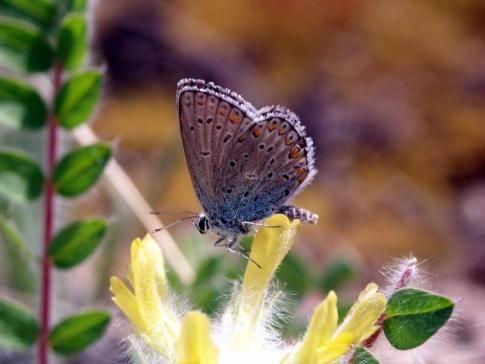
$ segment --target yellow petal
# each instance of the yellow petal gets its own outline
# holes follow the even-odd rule
[[[139,313],[137,305],[136,298],[130,290],[126,286],[118,277],[114,276],[110,278],[110,290],[113,294],[112,299],[115,303],[125,315],[133,324],[138,332],[141,333],[145,330],[145,326],[141,317]]]
[[[296,363],[303,364],[320,363],[317,359],[317,349],[325,344],[332,336],[337,326],[338,321],[337,298],[335,292],[330,291],[325,300],[320,303],[315,309],[306,333],[297,353]]]
[[[250,257],[243,280],[240,299],[244,304],[246,309],[250,309],[257,313],[262,303],[267,288],[277,268],[281,263],[293,244],[297,226],[299,225],[299,220],[295,220],[290,223],[288,217],[280,213],[269,218],[265,223],[268,227],[262,227],[257,233],[253,241]],[[258,263],[260,267],[253,263]]]
[[[332,363],[332,362],[345,354],[349,351],[354,338],[352,333],[347,332],[343,332],[321,347],[316,351],[316,358],[315,363],[322,364]]]
[[[218,357],[218,350],[212,341],[210,334],[210,323],[208,317],[202,313],[197,311],[189,311],[185,317],[182,323],[181,333],[176,342],[176,355],[178,364],[213,364],[217,363]]]
[[[377,292],[377,284],[371,283],[362,291],[357,300],[348,313],[343,323],[339,327],[336,334],[347,332],[353,333],[353,343],[359,343],[374,332],[375,330],[374,324],[384,311],[386,304],[385,296],[381,292]]]
[[[133,241],[131,251],[131,265],[132,275],[131,277],[141,319],[143,320],[145,329],[145,336],[149,337],[153,343],[157,343],[156,349],[165,353],[170,349],[180,329],[178,320],[168,305],[166,294],[166,281],[163,269],[163,259],[160,248],[148,234],[143,240],[137,239]]]
[[[168,297],[168,286],[165,272],[164,261],[161,249],[154,239],[148,233],[144,238],[142,242],[145,246],[147,253],[152,255],[153,264],[155,269],[155,280],[160,297],[164,303],[167,303]]]
[[[280,213],[269,218],[265,223],[268,227],[262,227],[257,233],[253,241],[251,252],[239,294],[233,303],[233,311],[235,324],[234,333],[231,342],[236,350],[242,350],[249,345],[255,346],[257,338],[254,334],[256,327],[260,323],[264,306],[264,299],[270,282],[278,266],[279,266],[293,244],[297,226],[299,225],[299,220],[295,220],[290,223],[288,217]]]

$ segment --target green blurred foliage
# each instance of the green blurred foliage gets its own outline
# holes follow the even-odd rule
[[[44,125],[47,119],[47,106],[36,90],[28,83],[19,79],[13,79],[4,77],[0,77],[0,122],[9,127],[17,129],[24,128],[38,129]]]
[[[26,349],[32,346],[36,341],[39,334],[39,325],[33,313],[26,308],[16,303],[4,299],[0,299],[0,346],[16,350]]]

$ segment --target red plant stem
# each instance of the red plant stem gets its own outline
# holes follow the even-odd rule
[[[47,160],[47,176],[45,185],[44,214],[44,232],[42,260],[41,300],[40,305],[40,317],[41,329],[39,343],[38,364],[48,364],[48,340],[50,324],[50,307],[51,285],[51,263],[48,253],[49,244],[52,238],[54,226],[54,195],[55,193],[52,181],[53,174],[56,162],[57,148],[57,121],[53,111],[51,111],[48,121]],[[54,70],[53,79],[54,99],[60,87],[62,74],[62,64],[56,63]]]

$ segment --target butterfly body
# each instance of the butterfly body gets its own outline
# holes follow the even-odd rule
[[[258,222],[275,213],[284,213],[291,218],[300,218],[304,222],[315,223],[318,216],[306,210],[285,204],[285,203],[315,176],[313,143],[295,114],[282,106],[268,106],[258,110],[236,93],[209,82],[192,79],[184,79],[177,84],[177,106],[184,149],[190,174],[198,198],[205,212],[200,219],[204,219],[202,227],[211,227],[221,238],[230,237],[230,242],[237,240],[238,236],[249,233],[252,227]]]

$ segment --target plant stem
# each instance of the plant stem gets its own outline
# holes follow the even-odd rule
[[[42,260],[41,296],[40,309],[40,316],[41,328],[39,344],[38,360],[39,364],[48,364],[48,340],[50,324],[50,307],[51,285],[51,263],[48,253],[49,244],[52,238],[54,226],[54,196],[55,192],[53,187],[52,178],[56,162],[57,148],[57,120],[52,109],[48,121],[47,158],[47,176],[45,186],[44,213],[44,232]],[[62,74],[62,65],[58,63],[55,66],[53,76],[53,86],[54,100],[60,86]]]

